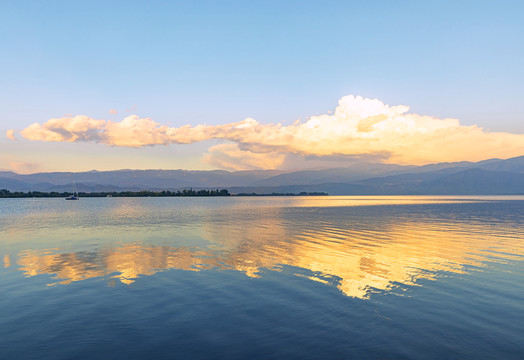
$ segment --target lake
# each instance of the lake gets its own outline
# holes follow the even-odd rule
[[[83,198],[76,202],[59,199],[0,199],[0,359],[131,359],[345,359],[349,358],[414,359],[518,359],[524,352],[524,196],[447,196],[321,196],[313,197],[113,198]]]

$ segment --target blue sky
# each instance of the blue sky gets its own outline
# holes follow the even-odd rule
[[[203,124],[214,125],[237,122],[251,116],[263,124],[274,123],[288,124],[333,110],[341,97],[350,94],[379,99],[389,105],[408,105],[411,113],[460,119],[461,125],[476,125],[494,131],[524,134],[524,41],[524,2],[520,1],[114,1],[5,1],[0,4],[0,78],[0,131],[20,130],[35,122],[41,123],[68,114],[117,121],[130,114],[151,118],[158,123],[174,127]],[[198,162],[207,144],[193,144],[179,150],[177,144],[159,151],[179,158],[164,167],[189,166],[179,159],[185,156]],[[100,145],[79,144],[69,150],[87,158],[104,147],[107,152],[123,151]],[[3,139],[0,143],[12,159],[21,153],[21,144],[14,145]],[[25,147],[38,146],[20,138]],[[194,167],[207,169],[211,166],[200,163]],[[53,150],[58,144],[40,144]],[[59,169],[42,164],[38,169]],[[112,108],[119,114],[108,114]]]

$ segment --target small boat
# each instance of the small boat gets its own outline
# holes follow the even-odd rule
[[[78,192],[76,186],[74,182],[73,183],[73,194],[65,198],[65,200],[79,200]]]

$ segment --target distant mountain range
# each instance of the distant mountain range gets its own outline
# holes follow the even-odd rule
[[[332,195],[394,195],[425,194],[429,195],[444,194],[454,195],[493,194],[524,194],[524,156],[504,160],[494,159],[477,162],[440,163],[421,166],[407,166],[373,163],[357,163],[345,168],[293,171],[265,170],[228,172],[219,170],[209,171],[163,170],[126,170],[81,172],[77,173],[65,172],[40,173],[23,175],[8,171],[0,171],[0,189],[4,188],[13,191],[70,191],[74,180],[79,191],[93,192],[98,191],[177,190],[190,187],[194,189],[226,188],[233,193],[246,192],[251,193],[326,192]]]

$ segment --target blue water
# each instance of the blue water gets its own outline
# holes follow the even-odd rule
[[[236,359],[334,359],[359,358],[416,359],[521,359],[524,347],[524,197],[395,197],[133,198],[86,198],[73,202],[56,199],[0,199],[0,339],[0,359]]]

